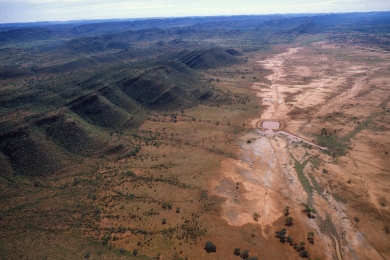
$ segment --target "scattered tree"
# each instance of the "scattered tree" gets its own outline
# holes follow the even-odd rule
[[[291,217],[287,217],[285,220],[285,225],[288,226],[292,226],[293,222],[293,218]]]
[[[242,251],[240,255],[242,259],[246,259],[249,258],[249,250],[245,250],[243,251]]]
[[[240,254],[240,248],[235,248],[234,251],[234,255],[239,256]]]
[[[170,202],[163,202],[162,204],[162,208],[165,209],[172,209],[172,203]]]
[[[303,258],[307,258],[309,255],[308,251],[304,250],[305,251],[300,252],[300,256]]]
[[[217,246],[216,248],[215,244],[210,241],[207,241],[205,244],[204,248],[208,254],[209,253],[212,252],[216,252]]]
[[[108,235],[105,235],[102,239],[102,244],[105,245],[107,244],[110,239],[110,235],[106,234]]]
[[[253,215],[253,219],[256,221],[258,221],[258,218],[261,216],[256,212],[254,212]]]
[[[315,236],[314,232],[310,231],[312,232],[308,232],[308,239],[309,243],[314,244],[314,234]]]
[[[310,207],[308,204],[302,203],[302,207],[303,206],[306,208],[302,211],[306,213],[309,218],[313,218],[314,216],[313,217],[312,213],[316,213],[315,209]]]
[[[286,206],[284,210],[285,210],[285,216],[288,216],[289,214],[289,208],[291,207],[287,206]]]

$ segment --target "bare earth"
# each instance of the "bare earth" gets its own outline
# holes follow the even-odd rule
[[[388,151],[390,142],[389,127],[390,122],[388,84],[390,55],[379,50],[373,53],[366,49],[353,46],[342,48],[323,42],[317,42],[305,47],[293,46],[278,54],[270,55],[267,59],[253,62],[255,67],[273,71],[265,82],[254,83],[252,88],[261,103],[268,106],[264,112],[249,123],[254,128],[260,128],[259,122],[266,120],[281,122],[285,135],[276,134],[272,130],[280,127],[269,122],[261,125],[267,131],[255,130],[251,133],[243,135],[238,142],[241,149],[241,156],[240,160],[228,159],[221,163],[221,177],[213,183],[214,194],[227,198],[223,206],[223,216],[230,225],[240,226],[250,223],[258,224],[261,228],[263,235],[269,239],[274,239],[274,232],[283,227],[274,225],[280,219],[284,219],[284,208],[289,205],[294,222],[293,226],[288,228],[289,234],[297,234],[303,241],[309,231],[315,231],[315,245],[307,244],[307,249],[311,255],[319,255],[323,259],[390,259],[390,238],[387,232],[390,218],[389,203],[390,161]],[[307,203],[315,208],[317,212],[315,219],[310,219],[302,212],[303,208],[301,203]],[[308,181],[307,188],[298,176],[296,167],[303,164],[303,175]],[[345,152],[333,146],[334,139],[346,146]],[[315,136],[324,136],[328,143],[320,144]],[[256,222],[253,218],[254,211],[260,215]],[[298,255],[293,255],[291,259],[297,259]],[[299,138],[296,143],[290,141]]]

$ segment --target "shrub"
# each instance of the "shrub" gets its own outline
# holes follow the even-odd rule
[[[162,204],[162,208],[165,209],[172,209],[172,203],[170,202],[163,202]]]
[[[107,244],[110,239],[110,235],[107,235],[103,237],[102,240],[102,244],[105,245]]]
[[[249,250],[246,250],[242,251],[240,256],[241,256],[242,259],[246,259],[249,258]]]
[[[308,251],[305,250],[305,251],[300,252],[300,256],[304,258],[307,258],[309,256]]]
[[[216,248],[215,244],[210,241],[207,241],[205,244],[204,249],[205,249],[207,253],[214,252],[216,252]]]
[[[285,225],[288,226],[292,226],[293,222],[293,218],[291,217],[287,217],[285,220]]]

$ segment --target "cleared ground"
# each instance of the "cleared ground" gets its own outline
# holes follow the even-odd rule
[[[354,46],[339,46],[324,42],[314,42],[307,46],[286,46],[280,53],[253,61],[254,71],[265,69],[272,72],[264,81],[253,84],[252,89],[267,108],[258,118],[251,121],[252,128],[260,127],[259,123],[265,120],[281,121],[283,130],[330,149],[326,151],[300,143],[292,143],[282,135],[270,137],[255,131],[241,136],[239,143],[241,151],[240,160],[229,159],[222,162],[222,175],[215,183],[214,193],[226,198],[223,207],[223,217],[232,225],[259,224],[264,236],[274,240],[274,232],[283,228],[277,222],[285,218],[285,206],[290,206],[289,212],[294,222],[288,229],[287,235],[306,242],[306,248],[312,256],[319,256],[323,259],[386,259],[390,257],[389,246],[389,205],[388,184],[390,180],[388,147],[390,142],[389,133],[390,116],[389,105],[388,66],[389,54],[383,51]],[[315,209],[314,217],[309,219],[303,211],[302,202]],[[307,233],[315,232],[315,244],[307,244]],[[259,213],[258,221],[253,220],[253,212]],[[291,256],[287,259],[294,259],[298,256]],[[294,250],[286,245],[286,250]]]

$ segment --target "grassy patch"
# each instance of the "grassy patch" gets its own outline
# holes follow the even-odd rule
[[[363,121],[358,124],[358,125],[353,131],[341,138],[342,141],[347,142],[352,138],[354,138],[356,135],[370,124],[372,123],[372,120],[374,116],[370,116],[370,117]]]
[[[330,153],[334,153],[334,156],[339,155],[345,155],[346,151],[349,147],[346,139],[338,137],[339,136],[325,136],[317,135],[314,137],[316,137],[318,141],[320,146],[323,146],[328,148]]]
[[[358,125],[354,130],[347,134],[341,137],[334,135],[330,136],[324,135],[315,135],[320,145],[323,146],[327,147],[329,149],[329,153],[334,157],[341,156],[345,155],[348,148],[349,149],[350,148],[349,144],[350,140],[356,136],[359,132],[368,127],[368,125],[372,124],[372,121],[374,116],[370,116],[370,117],[363,121],[358,123]]]
[[[309,174],[309,178],[310,178],[312,184],[313,184],[315,192],[316,190],[318,194],[326,200],[328,199],[323,195],[323,190],[319,185],[317,181],[314,177],[315,176],[313,176]]]
[[[300,162],[293,157],[293,158],[295,162],[295,169],[298,175],[298,178],[300,181],[305,190],[308,194],[312,194],[313,192],[313,188],[310,183],[308,179],[306,177],[304,173],[304,169],[307,164],[309,161],[309,159],[306,160],[302,162]]]

